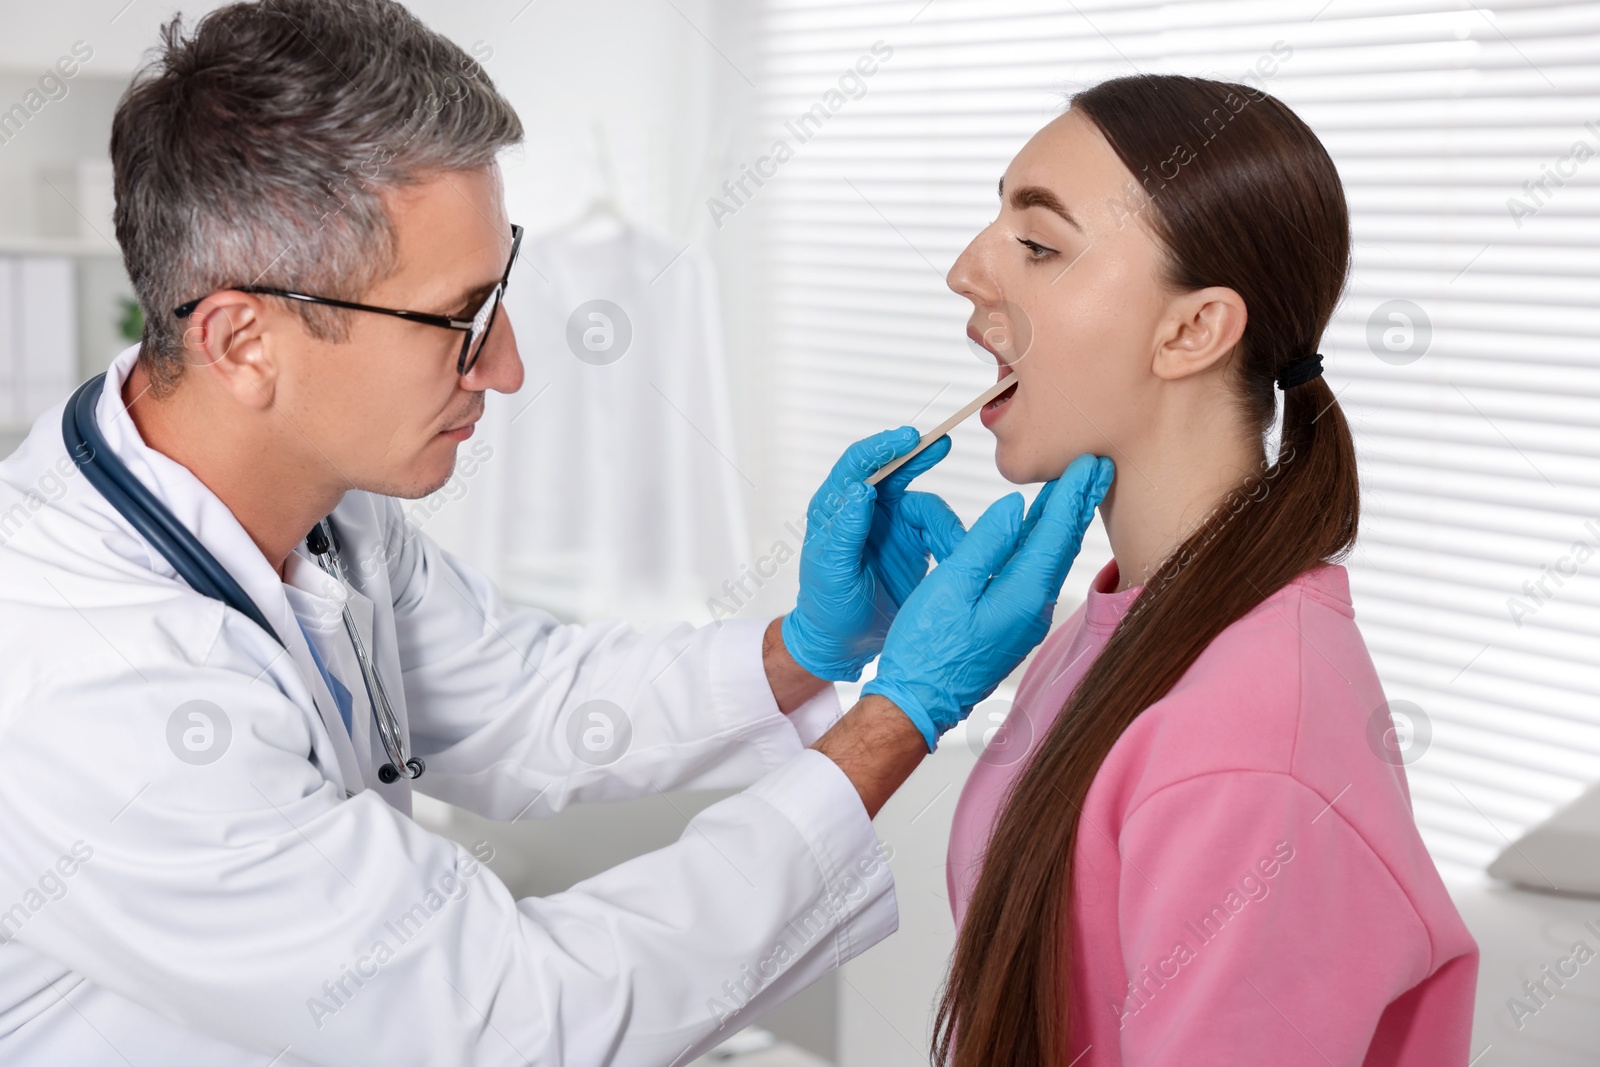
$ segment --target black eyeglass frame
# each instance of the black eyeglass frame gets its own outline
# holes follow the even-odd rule
[[[273,295],[311,303],[385,314],[433,326],[466,332],[458,359],[458,374],[463,376],[469,373],[485,346],[519,251],[524,227],[512,223],[513,245],[504,275],[487,297],[472,318],[465,319],[425,312],[385,308],[268,287],[249,285],[229,287],[236,291],[265,295]],[[180,319],[187,318],[205,297],[198,297],[174,309],[174,315]],[[474,333],[482,320],[477,346],[473,347]]]

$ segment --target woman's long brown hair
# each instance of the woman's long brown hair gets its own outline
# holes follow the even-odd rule
[[[1167,281],[1177,292],[1224,285],[1242,296],[1249,316],[1230,377],[1245,423],[1262,434],[1262,469],[1251,473],[1156,570],[1041,740],[1003,803],[959,937],[935,1024],[933,1059],[960,1067],[1066,1065],[1075,1045],[1071,1015],[1073,853],[1081,811],[1091,782],[1118,738],[1142,711],[1167,693],[1215,637],[1300,573],[1348,554],[1359,524],[1355,452],[1347,424],[1324,377],[1286,389],[1279,454],[1269,467],[1264,443],[1275,416],[1275,378],[1287,364],[1314,352],[1345,286],[1350,256],[1349,215],[1336,168],[1312,131],[1280,101],[1251,87],[1190,77],[1141,75],[1108,80],[1073,96],[1069,105],[1096,126],[1150,198],[1136,211],[1165,248]]]

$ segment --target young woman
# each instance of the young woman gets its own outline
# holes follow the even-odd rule
[[[935,1031],[935,1059],[966,1065],[1466,1065],[1478,953],[1415,829],[1403,767],[1393,753],[1385,697],[1354,619],[1343,559],[1357,534],[1358,489],[1352,437],[1315,351],[1346,282],[1350,249],[1347,207],[1335,166],[1308,127],[1277,99],[1244,86],[1172,75],[1112,79],[1081,93],[1014,158],[1001,181],[1002,210],[952,267],[949,285],[975,304],[973,336],[1019,376],[1016,389],[982,413],[997,439],[997,467],[1013,483],[1049,480],[1080,452],[1113,457],[1117,476],[1100,509],[1114,550],[1079,610],[1040,648],[1008,717],[966,785],[956,813],[946,873],[959,936]]]

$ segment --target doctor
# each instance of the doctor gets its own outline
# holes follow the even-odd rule
[[[1024,514],[1014,493],[965,531],[940,500],[905,487],[949,450],[943,442],[873,489],[861,478],[916,442],[910,427],[873,436],[847,450],[811,503],[796,608],[784,618],[638,630],[619,622],[563,626],[543,611],[506,612],[485,578],[404,524],[399,502],[441,487],[490,390],[516,392],[524,376],[513,328],[498,304],[520,234],[507,222],[495,152],[521,139],[520,121],[474,61],[388,0],[277,0],[218,9],[185,37],[176,19],[115,114],[116,233],[150,325],[74,403],[47,411],[0,473],[0,1061],[17,1065],[681,1064],[896,929],[892,881],[870,818],[938,740],[1043,637],[1061,583],[1110,476],[1109,461],[1084,456]],[[745,790],[699,813],[677,842],[545,899],[515,899],[472,853],[409,818],[413,788],[502,821],[546,817],[574,803],[727,786]],[[244,599],[203,592],[94,480],[115,469],[137,482],[213,558]],[[881,652],[877,679],[842,717],[830,681],[855,678]],[[597,754],[584,732],[597,722],[612,747]],[[328,535],[344,567],[330,574]]]

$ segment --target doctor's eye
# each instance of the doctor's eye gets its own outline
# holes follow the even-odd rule
[[[1039,260],[1054,254],[1055,250],[1029,239],[1018,237],[1017,241],[1030,251],[1030,260]]]
[[[472,319],[482,307],[492,290],[491,288],[469,294],[462,307],[448,313],[448,317],[460,319]]]

